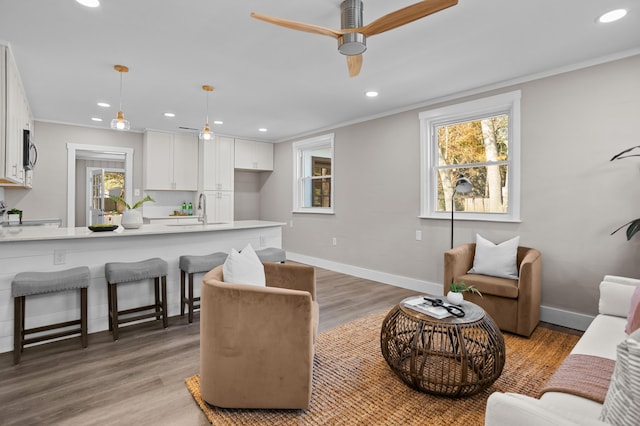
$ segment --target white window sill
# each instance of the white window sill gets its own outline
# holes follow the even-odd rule
[[[498,214],[493,215],[487,214],[468,214],[457,212],[454,215],[454,220],[459,221],[468,221],[491,222],[514,223],[520,223],[523,221],[519,218],[512,218],[504,215]],[[447,213],[437,214],[426,216],[422,215],[418,216],[421,220],[422,219],[451,220],[451,213],[449,212]]]
[[[304,209],[301,209],[293,210],[292,213],[315,214],[324,214],[333,215],[334,213],[333,209],[321,208],[308,208]]]

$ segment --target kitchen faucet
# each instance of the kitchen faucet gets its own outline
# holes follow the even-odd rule
[[[203,192],[199,194],[199,199],[197,209],[202,211],[202,215],[198,217],[198,222],[202,222],[204,226],[205,225],[207,224],[207,217],[206,196]],[[203,204],[203,200],[204,198],[204,202]]]

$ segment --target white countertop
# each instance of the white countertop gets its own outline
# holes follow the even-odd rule
[[[282,226],[286,223],[255,220],[245,220],[229,223],[215,224],[167,225],[145,224],[139,229],[125,229],[121,227],[114,231],[106,232],[94,232],[85,227],[72,228],[32,227],[0,227],[0,243],[26,241],[57,240],[61,239],[106,238],[137,236],[179,233],[206,232]]]

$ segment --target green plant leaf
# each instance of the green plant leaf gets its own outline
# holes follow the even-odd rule
[[[123,198],[116,196],[110,196],[110,198],[114,200],[116,203],[124,205],[129,210],[138,208],[139,207],[145,202],[149,201],[156,202],[148,194],[144,199],[140,200],[137,202],[132,206],[129,205]]]
[[[630,240],[634,235],[640,231],[640,218],[639,218],[630,222],[630,223],[626,231],[627,240]]]

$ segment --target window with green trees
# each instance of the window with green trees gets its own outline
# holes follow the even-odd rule
[[[421,131],[422,169],[421,217],[450,217],[452,209],[469,219],[509,221],[519,220],[519,106],[520,92],[511,92],[505,94],[427,111],[420,113]],[[463,176],[470,180],[473,186],[472,190],[465,194],[454,194],[457,179]]]

